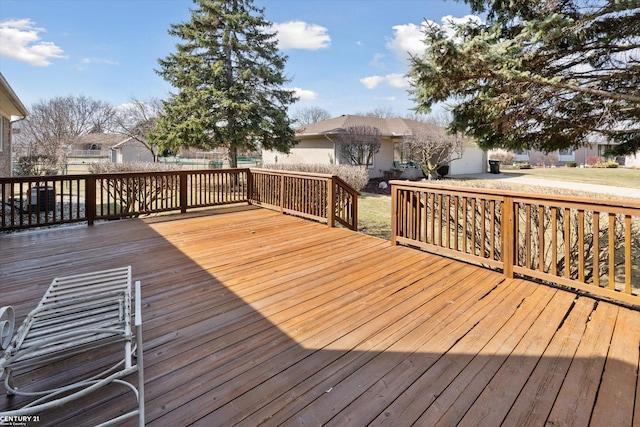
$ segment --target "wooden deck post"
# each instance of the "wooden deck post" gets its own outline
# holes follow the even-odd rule
[[[253,179],[253,174],[251,170],[252,169],[247,169],[245,173],[246,173],[246,196],[248,204],[252,206],[254,198]]]
[[[336,178],[337,177],[333,176],[326,181],[328,187],[328,202],[327,221],[329,227],[335,227],[336,205]]]
[[[187,213],[188,195],[187,182],[188,178],[188,174],[185,172],[179,172],[179,193],[180,207],[181,213]]]
[[[394,183],[390,183],[391,185],[391,244],[396,247],[398,244],[396,239],[398,230],[397,223],[398,212],[397,205],[398,200],[397,193],[397,187]]]
[[[92,175],[88,175],[85,181],[85,213],[87,217],[88,225],[90,226],[94,225],[95,220],[96,216],[97,198],[96,183],[97,182],[96,177]]]
[[[517,236],[514,236],[514,225],[515,221],[514,214],[514,201],[512,196],[505,196],[502,203],[502,209],[501,234],[502,238],[501,247],[503,267],[503,273],[508,278],[514,278],[514,269],[513,269],[515,262],[514,255]]]

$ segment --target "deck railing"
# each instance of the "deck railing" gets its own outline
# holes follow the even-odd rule
[[[517,274],[562,285],[636,305],[640,304],[640,203],[514,192],[423,183],[392,181],[392,242],[416,247],[502,270],[508,278]]]
[[[291,213],[325,223],[332,227],[337,222],[352,230],[357,230],[357,208],[358,192],[351,187],[338,177],[333,175],[295,172],[266,169],[251,169],[251,202],[267,207],[278,209],[284,213]]]
[[[255,203],[279,209],[283,212],[317,220],[334,226],[336,221],[352,229],[357,229],[357,193],[337,177],[293,172],[244,169],[216,169],[212,170],[189,170],[135,173],[126,173],[0,178],[0,231],[14,230],[76,222],[86,222],[91,225],[97,220],[118,219],[178,210],[182,212],[192,209],[240,203]]]

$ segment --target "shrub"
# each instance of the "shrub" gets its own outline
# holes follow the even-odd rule
[[[604,161],[605,160],[601,157],[597,156],[591,156],[587,158],[586,163],[587,165],[592,166],[598,163],[600,163]]]
[[[530,163],[528,162],[519,162],[514,164],[514,169],[531,169],[532,167]]]
[[[490,156],[490,160],[498,160],[500,161],[502,165],[513,165],[516,157],[514,153],[508,152],[496,152],[498,153],[494,153]]]
[[[93,174],[114,173],[145,172],[155,172],[175,170],[181,169],[181,165],[160,163],[140,162],[113,163],[111,162],[97,162],[89,165],[89,172]]]
[[[608,160],[610,161],[603,161],[592,165],[593,168],[618,168],[620,164],[612,160]]]
[[[577,166],[577,162],[573,161],[570,161],[566,162],[566,167],[572,168],[576,168]]]
[[[328,164],[269,164],[263,166],[264,168],[278,170],[285,170],[312,173],[317,173],[335,175],[339,177],[356,190],[359,191],[366,186],[369,180],[369,172],[367,168],[363,166],[342,165]]]
[[[169,204],[178,184],[176,180],[155,179],[150,176],[137,177],[139,178],[121,180],[117,179],[108,179],[104,181],[102,191],[107,191],[111,199],[118,205],[117,209],[119,213],[137,217],[141,212],[150,211],[156,206],[163,201]],[[140,162],[117,163],[107,162],[92,163],[89,167],[90,173],[95,174],[149,172],[158,172],[182,169],[179,165],[158,163]]]
[[[17,176],[37,176],[56,175],[58,170],[57,167],[57,163],[58,159],[56,157],[42,154],[43,155],[33,155],[20,157],[17,162],[14,173]]]

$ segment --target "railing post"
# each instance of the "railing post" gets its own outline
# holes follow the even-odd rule
[[[391,182],[391,243],[393,246],[397,246],[397,219],[398,215],[397,208],[397,199],[398,201],[397,192],[397,186]]]
[[[329,227],[335,227],[336,207],[336,180],[333,175],[327,182],[328,187],[329,185],[328,198],[328,210],[327,214],[328,216],[327,221]]]
[[[180,195],[179,193],[180,205],[181,213],[186,213],[187,211],[188,200],[187,177],[187,172],[179,172],[179,189]]]
[[[281,213],[284,213],[284,209],[285,191],[285,177],[284,173],[283,173],[276,175],[280,177],[280,188],[279,201],[280,209]]]
[[[252,203],[253,197],[253,174],[251,170],[252,169],[247,169],[246,172],[246,198],[249,205],[253,204]]]
[[[502,207],[501,234],[502,237],[501,248],[503,267],[503,273],[508,278],[514,278],[514,269],[515,259],[514,259],[516,240],[517,236],[514,236],[514,226],[515,222],[514,213],[514,198],[506,195],[503,200]]]
[[[93,227],[95,220],[96,216],[97,202],[97,178],[93,175],[88,175],[85,179],[85,213],[87,217],[88,225]]]

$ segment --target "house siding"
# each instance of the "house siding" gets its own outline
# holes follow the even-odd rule
[[[321,139],[316,139],[299,141],[297,145],[292,148],[288,154],[276,151],[268,150],[263,150],[262,157],[264,164],[333,164],[337,163],[335,150],[333,142],[325,138]]]
[[[450,162],[450,168],[449,175],[454,176],[468,174],[477,174],[486,172],[487,158],[486,152],[482,150],[474,144],[465,147],[462,157],[459,159],[454,160]]]
[[[2,140],[0,144],[0,176],[11,176],[11,124],[9,118],[4,116],[0,116],[1,123],[0,124],[0,130],[1,134],[0,137]]]

